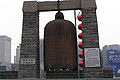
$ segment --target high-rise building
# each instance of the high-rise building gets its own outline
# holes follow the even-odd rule
[[[20,54],[20,46],[21,45],[17,46],[16,51],[16,57],[15,60],[16,58],[15,63],[18,64],[19,64]]]
[[[104,69],[109,68],[107,67],[108,61],[108,57],[107,52],[110,50],[120,50],[120,45],[105,45],[102,49],[101,53],[102,59],[102,65]]]
[[[120,69],[120,45],[105,45],[102,50],[101,53],[102,58],[100,59],[102,59],[102,63],[103,69],[107,69],[110,70],[108,69],[113,70],[114,77],[115,76],[117,76],[115,77],[120,76],[120,71],[119,73]]]
[[[11,70],[11,38],[10,38],[6,36],[0,36],[0,61],[1,65],[0,63],[1,66],[6,66],[6,70],[9,71],[7,70]]]
[[[16,51],[16,56],[14,56],[14,64],[11,64],[11,70],[14,71],[18,71],[19,70],[19,66],[20,54],[20,46],[21,45],[17,46]]]
[[[40,47],[39,51],[40,63],[40,78],[44,78],[45,77],[44,64],[44,48],[43,50],[44,46],[44,44],[43,46],[44,42],[42,38],[41,37],[39,44],[39,49]]]
[[[39,48],[40,53],[39,51],[40,61],[40,66],[43,70],[44,69],[44,65],[43,67],[44,62],[44,58],[42,57],[44,57],[43,50],[43,39],[40,39],[40,48],[39,46],[40,50]]]
[[[17,63],[16,58],[16,56],[14,56],[14,63]]]

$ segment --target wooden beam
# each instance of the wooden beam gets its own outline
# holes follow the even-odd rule
[[[42,12],[40,11],[57,11],[58,10],[57,7],[57,1],[47,1],[45,2],[37,2],[37,9],[38,7],[38,11]],[[74,0],[72,1],[60,1],[60,10],[76,10],[81,8],[81,5],[80,0]]]

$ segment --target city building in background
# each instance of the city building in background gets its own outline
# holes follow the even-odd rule
[[[14,71],[18,71],[19,69],[19,65],[20,53],[20,46],[21,45],[17,46],[16,51],[16,56],[14,56],[14,64],[11,64],[11,70]]]
[[[104,46],[101,52],[102,59],[102,63],[103,69],[109,69],[113,70],[114,75],[116,76],[120,76],[120,45],[108,45]]]
[[[6,71],[6,66],[0,66],[0,73],[2,71]]]
[[[14,56],[14,63],[18,63],[16,61],[16,56]]]
[[[17,46],[16,51],[16,56],[14,56],[14,62],[15,64],[19,64],[20,54],[20,46],[21,45]]]
[[[40,44],[39,48],[41,49],[39,49],[40,53],[39,51],[40,61],[40,68],[43,69],[44,69],[44,60],[43,47],[43,39],[40,39]]]
[[[10,71],[11,69],[11,38],[10,38],[6,36],[0,36],[0,66],[5,66],[4,69],[6,66],[6,71]]]
[[[16,63],[13,64],[12,62],[11,67],[11,71],[18,71],[19,69],[19,64],[14,64]]]
[[[43,46],[44,42],[42,38],[38,41],[40,41],[39,44],[39,49],[40,47],[39,51],[40,63],[40,78],[44,78],[45,77],[44,64],[44,44]]]

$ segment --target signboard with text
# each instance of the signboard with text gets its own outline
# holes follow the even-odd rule
[[[108,59],[108,67],[113,70],[116,75],[119,74],[120,74],[120,50],[109,50],[107,51]]]
[[[20,62],[22,64],[35,64],[35,58],[22,58]]]
[[[100,61],[99,48],[86,48],[84,49],[85,61],[85,67],[100,67]]]

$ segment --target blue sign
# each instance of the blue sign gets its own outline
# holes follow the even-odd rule
[[[107,55],[108,53],[108,67],[113,70],[116,75],[119,74],[120,74],[120,50],[108,50]]]

